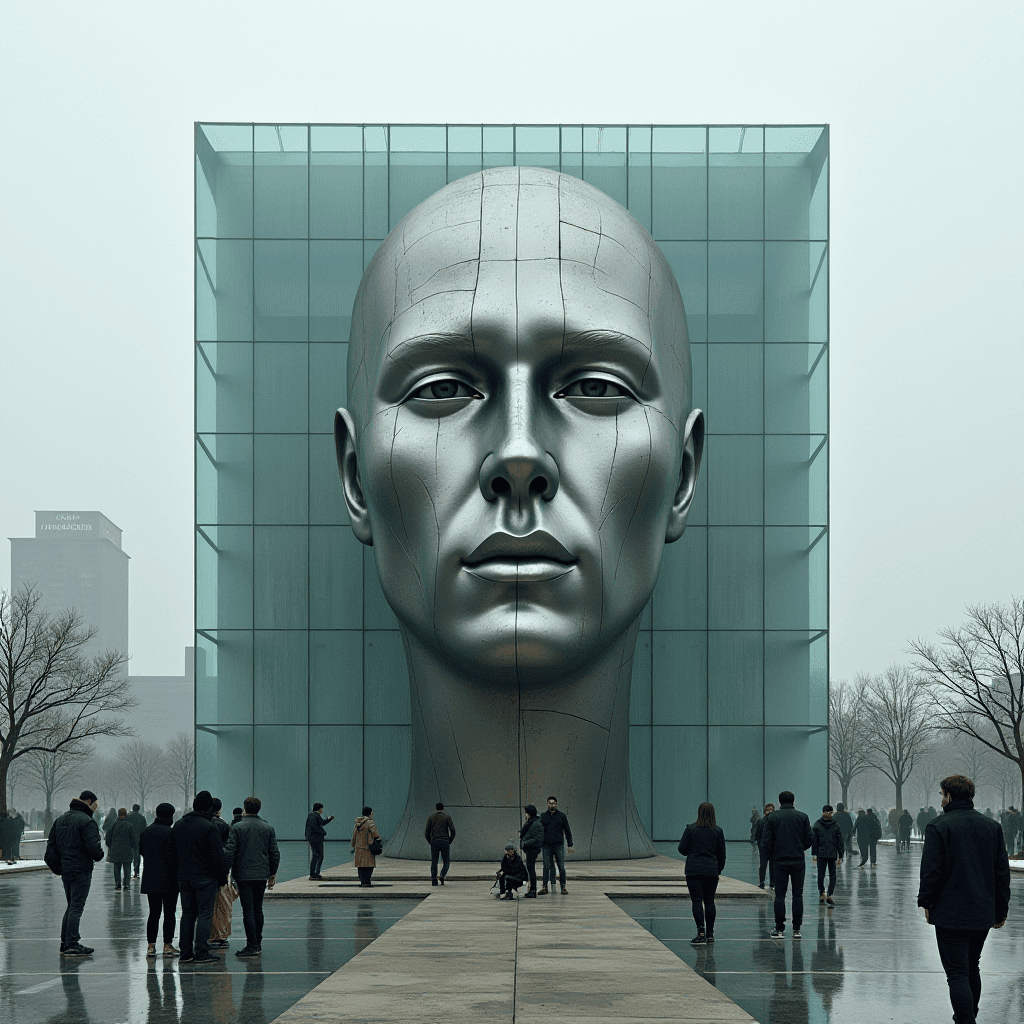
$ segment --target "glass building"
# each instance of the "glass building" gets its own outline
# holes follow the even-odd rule
[[[631,773],[636,802],[652,839],[677,839],[700,799],[711,799],[729,839],[746,838],[750,809],[789,787],[812,812],[827,799],[828,699],[828,129],[824,126],[497,126],[198,124],[195,133],[195,562],[197,787],[213,790],[229,807],[255,791],[282,839],[301,839],[309,803],[320,800],[344,822],[368,802],[387,837],[403,813],[408,788],[411,722],[405,661],[396,619],[381,594],[372,552],[356,540],[347,524],[333,448],[333,411],[346,402],[346,365],[351,309],[361,274],[382,239],[406,212],[448,182],[495,165],[540,165],[581,177],[626,206],[657,240],[673,268],[687,309],[697,404],[707,412],[707,440],[696,505],[683,540],[666,548],[659,583],[644,617],[634,665],[631,716]]]

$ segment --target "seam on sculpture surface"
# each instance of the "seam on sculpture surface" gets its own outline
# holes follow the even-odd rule
[[[453,745],[459,764],[460,771],[469,801],[469,806],[474,806],[473,801],[473,794],[466,778],[459,748],[458,739],[451,717],[450,709],[446,707],[445,712],[447,716],[451,730]],[[439,795],[438,800],[444,799]]]
[[[609,494],[615,466],[615,459],[617,452],[619,437],[619,408],[615,407],[615,442],[608,475],[608,479],[605,492],[602,499],[600,510],[603,510]],[[601,525],[602,527],[605,520],[602,520]]]
[[[637,494],[637,500],[623,536],[616,562],[615,572],[613,574],[613,581],[617,576],[617,571],[633,520],[634,519],[645,490],[653,456],[653,436],[646,408],[644,406],[645,419],[649,434],[649,445],[644,478]]]
[[[398,423],[401,411],[399,407],[394,418],[392,432],[392,438],[387,465],[392,490],[399,513],[401,523],[406,540],[408,540],[409,535],[407,526],[404,520],[404,512],[395,481],[394,458],[395,443],[399,432]],[[417,577],[420,581],[420,588],[422,592],[422,582],[419,571],[414,567]],[[408,558],[412,559],[404,543],[400,542]],[[392,526],[392,532],[398,535]]]
[[[541,708],[537,708],[523,707],[521,713],[547,714],[558,715],[575,719],[592,725],[604,732],[609,732],[610,728],[604,726],[597,722],[582,716],[563,711]]]
[[[483,174],[481,171],[480,206],[478,221],[479,225],[476,275],[473,287],[473,296],[470,309],[470,339],[472,347],[474,365],[478,362],[476,353],[474,320],[475,316],[475,307],[479,284],[481,263],[482,247],[483,212],[483,199],[484,193]]]
[[[608,518],[612,515],[617,505],[628,497],[628,492],[624,492],[616,501],[599,524],[599,530],[603,527]]]
[[[566,333],[566,315],[564,289],[562,278],[562,253],[561,212],[561,195],[562,175],[560,174],[557,180],[556,194],[558,213],[557,237],[559,269],[558,278],[561,308],[563,317],[561,347],[559,365],[563,362]]]
[[[439,800],[442,799],[440,782],[438,778],[429,735],[427,728],[420,695],[420,686],[413,686],[416,674],[412,659],[407,657],[410,688],[415,690],[417,707],[421,727],[424,735],[431,772],[434,778],[435,786]],[[415,803],[415,793],[411,789],[412,795],[410,799]]]

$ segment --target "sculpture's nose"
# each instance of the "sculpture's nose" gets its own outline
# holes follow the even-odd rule
[[[550,501],[558,491],[559,477],[556,461],[538,441],[532,426],[528,400],[521,393],[510,400],[504,437],[498,447],[485,458],[481,467],[479,477],[481,491],[486,500],[493,502],[503,498],[520,508],[534,498]]]

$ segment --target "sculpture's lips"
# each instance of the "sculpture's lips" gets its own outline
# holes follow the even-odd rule
[[[573,570],[577,559],[551,535],[544,531],[536,531],[524,537],[501,533],[494,533],[462,560],[466,569],[474,575],[487,580],[498,581],[538,582],[555,579]]]

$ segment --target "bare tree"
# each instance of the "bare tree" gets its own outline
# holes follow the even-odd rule
[[[864,680],[867,690],[865,704],[869,726],[867,733],[867,753],[871,764],[895,786],[896,810],[900,814],[903,809],[903,787],[913,772],[918,760],[929,744],[933,730],[928,718],[929,703],[926,694],[915,677],[905,667],[893,665],[881,674]]]
[[[82,740],[71,743],[67,743],[53,750],[37,749],[30,752],[22,760],[26,777],[32,780],[42,792],[45,800],[44,831],[48,832],[53,820],[53,808],[54,796],[66,788],[68,784],[78,773],[82,764],[91,752],[90,745]],[[51,727],[55,735],[63,735],[68,727],[59,714],[52,722]]]
[[[871,767],[867,754],[865,687],[861,680],[851,684],[845,681],[838,681],[829,688],[829,768],[841,787],[841,799],[845,806],[849,804],[849,788],[854,779]]]
[[[83,771],[83,776],[89,777],[88,787],[99,793],[101,805],[118,807],[122,805],[126,786],[126,782],[123,770],[115,760],[109,757],[92,757]]]
[[[939,783],[949,772],[949,762],[947,752],[939,745],[933,741],[918,757],[915,767],[914,777],[915,783],[919,786],[922,797],[922,806],[927,807],[932,805],[934,799],[939,792]]]
[[[16,788],[24,779],[24,774],[22,762],[18,761],[14,761],[8,766],[7,781],[7,807],[15,807],[15,801],[14,796]]]
[[[972,738],[988,747],[998,755],[1016,765],[1024,789],[1024,598],[1012,598],[1008,606],[993,604],[972,606],[967,609],[967,621],[961,626],[940,630],[938,645],[919,640],[910,645],[928,689],[940,727]]]
[[[118,651],[107,651],[93,658],[84,657],[84,649],[96,634],[96,629],[84,626],[79,614],[72,608],[50,617],[40,606],[41,595],[27,586],[14,596],[0,590],[0,805],[0,812],[7,807],[7,775],[12,762],[33,752],[53,752],[91,737],[128,735],[122,719],[106,716],[135,707],[124,668],[128,658]],[[60,714],[65,727],[61,733],[50,729],[55,714]]]
[[[167,743],[165,759],[167,768],[168,781],[182,792],[183,807],[187,809],[192,795],[195,781],[195,746],[193,737],[185,732],[180,732]]]
[[[165,757],[163,749],[157,744],[135,738],[121,745],[118,756],[118,762],[125,777],[129,789],[145,811],[147,797],[166,774]]]
[[[989,757],[990,752],[988,747],[982,745],[972,738],[962,734],[956,734],[953,745],[956,751],[956,763],[961,772],[974,782],[977,791],[987,784],[992,773],[992,767]]]

